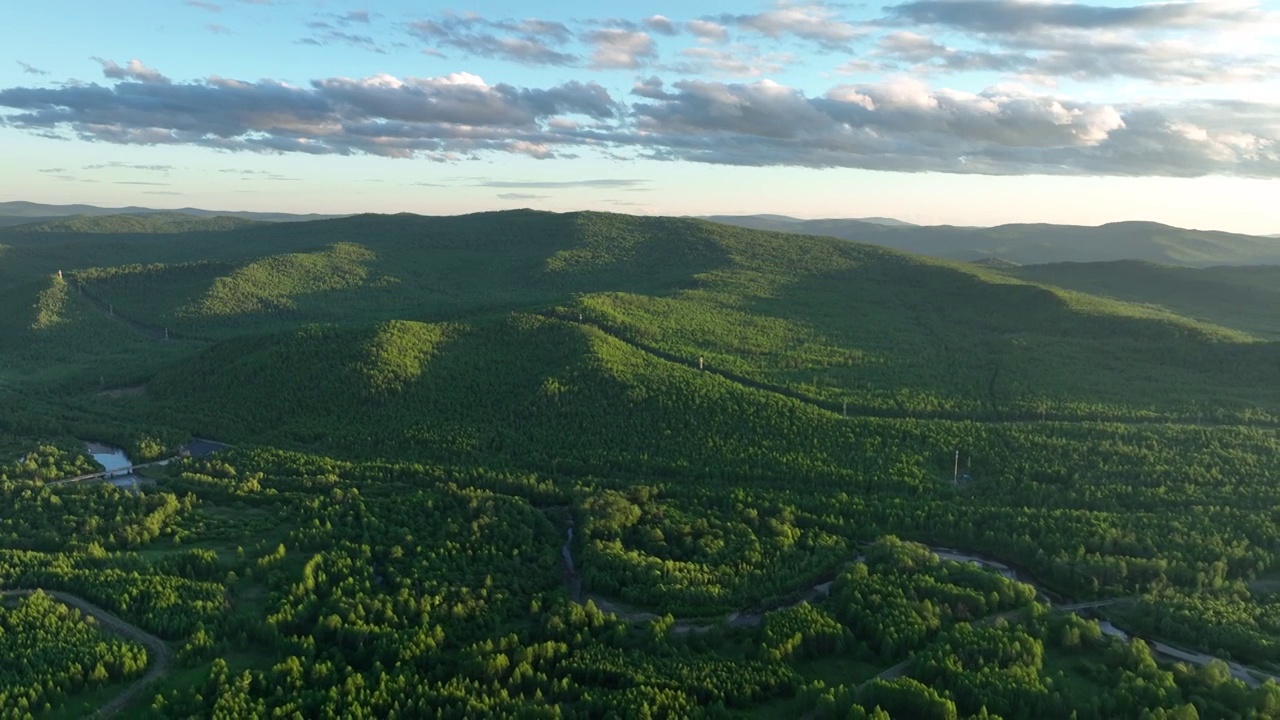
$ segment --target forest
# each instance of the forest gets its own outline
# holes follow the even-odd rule
[[[1242,277],[1222,292],[1176,294],[1170,277],[1225,287],[1225,269],[1161,271],[1125,262],[1086,277],[1059,267],[1005,269],[925,258],[848,241],[732,228],[697,220],[521,211],[450,218],[372,216],[283,224],[86,218],[0,234],[0,717],[186,717],[1229,718],[1280,718],[1280,345],[1271,334],[1280,306]],[[136,491],[106,482],[61,482],[101,470],[86,442],[113,444],[146,467]],[[1255,297],[1243,323],[1219,323],[1226,301]],[[183,452],[215,439],[214,454]]]

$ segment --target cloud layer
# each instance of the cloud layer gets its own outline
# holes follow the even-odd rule
[[[1143,106],[1094,103],[997,87],[977,94],[935,88],[908,77],[880,83],[837,85],[818,97],[768,80],[743,84],[688,79],[668,85],[656,77],[637,83],[625,101],[595,83],[570,82],[545,88],[492,85],[466,72],[433,78],[327,78],[301,88],[270,81],[249,82],[213,77],[199,83],[174,83],[139,63],[123,67],[102,61],[108,76],[124,78],[115,84],[0,89],[5,126],[115,144],[192,145],[235,151],[375,155],[448,161],[484,153],[507,153],[546,158],[596,151],[625,156],[732,165],[842,167],[913,172],[1199,176],[1209,174],[1280,178],[1280,106],[1265,103],[1206,101]]]

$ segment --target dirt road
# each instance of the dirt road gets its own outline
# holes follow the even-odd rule
[[[113,717],[128,705],[142,691],[168,673],[172,663],[172,654],[167,644],[159,638],[131,624],[77,596],[58,591],[43,590],[44,593],[64,604],[75,608],[84,614],[95,618],[100,627],[144,646],[148,650],[149,666],[146,673],[115,698],[98,709],[94,717],[103,718]],[[0,596],[7,597],[29,596],[40,590],[34,589],[0,590]]]

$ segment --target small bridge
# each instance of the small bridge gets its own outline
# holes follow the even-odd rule
[[[108,481],[115,478],[128,476],[141,469],[156,466],[161,466],[185,457],[204,458],[216,452],[227,449],[233,446],[201,438],[193,438],[190,443],[183,447],[180,454],[169,458],[145,463],[140,463],[124,467],[59,480],[46,483],[46,487],[56,486],[100,480]]]
[[[114,469],[55,481],[46,483],[46,487],[100,480],[110,480],[114,478],[127,476],[140,469],[155,466],[164,465],[182,456],[176,456],[171,458]]]

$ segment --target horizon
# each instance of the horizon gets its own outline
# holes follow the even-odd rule
[[[20,200],[0,200],[0,208],[6,203],[25,203],[55,207],[86,206],[101,210],[144,210],[156,213],[170,213],[179,214],[185,211],[197,211],[216,215],[255,214],[274,214],[305,218],[316,216],[312,221],[349,218],[364,215],[411,215],[421,217],[461,217],[475,214],[530,211],[563,214],[594,212],[641,217],[661,217],[655,214],[642,214],[613,209],[580,208],[555,210],[533,207],[507,207],[464,211],[453,213],[427,213],[402,210],[343,213],[308,212],[296,213],[274,210],[260,210],[191,206],[163,207],[152,205],[134,205],[110,206],[89,202],[67,203],[61,206]],[[962,225],[950,223],[912,224],[906,226],[987,229],[1023,225],[1049,225],[1065,227],[1097,228],[1116,224],[1157,224],[1178,229],[1206,232],[1233,232],[1212,227],[1188,227],[1172,225],[1157,220],[1140,218],[1129,218],[1092,224],[1071,223],[1011,222],[988,225]],[[828,220],[833,221],[859,221],[875,224],[880,220],[903,222],[900,218],[884,215],[871,215],[842,217],[830,216],[805,217],[766,212],[740,214],[716,213],[669,215],[664,217],[696,219],[770,217],[802,222]],[[1280,233],[1232,233],[1259,237],[1280,239]],[[68,216],[32,216],[32,222],[36,223],[56,217],[73,217]]]
[[[243,208],[227,212],[463,214],[525,207],[562,213],[583,209],[672,216],[779,214],[802,219],[888,217],[920,225],[995,226],[1025,222],[1093,226],[1133,220],[1265,236],[1280,232],[1271,203],[1280,188],[1280,2],[1043,3],[1014,0],[911,0],[874,8],[818,2],[616,3],[609,12],[584,18],[554,5],[487,0],[456,10],[420,11],[408,2],[299,4],[254,0],[115,7],[71,0],[58,5],[12,7],[10,28],[58,27],[65,41],[50,45],[37,33],[9,33],[10,60],[0,63],[0,151],[9,161],[0,201],[180,208]]]

